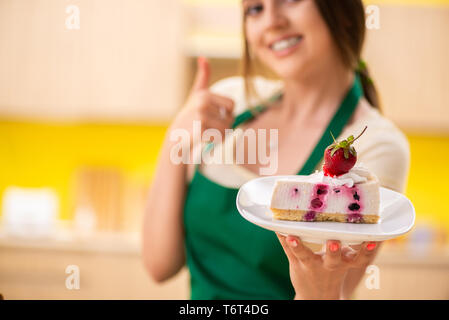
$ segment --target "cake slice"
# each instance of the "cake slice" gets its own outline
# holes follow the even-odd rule
[[[377,223],[379,219],[379,204],[380,200],[378,179],[367,170],[360,167],[351,169],[349,173],[339,178],[332,178],[325,176],[323,172],[318,172],[309,176],[299,176],[289,179],[281,179],[276,181],[271,201],[271,209],[274,219],[312,222],[313,221],[328,221],[358,223]]]
[[[273,191],[270,208],[274,219],[311,222],[316,221],[327,221],[357,223],[377,223],[379,219],[379,206],[380,202],[379,183],[377,177],[361,166],[355,167],[357,155],[352,143],[360,137],[367,128],[356,139],[352,136],[340,142],[334,140],[334,144],[326,148],[323,169],[308,176],[296,176],[276,181]]]

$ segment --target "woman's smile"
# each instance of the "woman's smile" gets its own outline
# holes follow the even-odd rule
[[[243,9],[246,14],[244,18],[244,35],[250,52],[260,61],[263,66],[272,71],[281,79],[313,78],[315,74],[319,74],[324,65],[342,65],[336,43],[314,0],[245,0]]]
[[[301,35],[296,35],[292,36],[286,36],[282,37],[277,40],[274,41],[268,46],[272,53],[277,57],[284,57],[293,53],[299,47],[303,40],[303,36]]]

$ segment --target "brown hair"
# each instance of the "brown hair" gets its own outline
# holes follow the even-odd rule
[[[365,97],[371,105],[381,111],[378,94],[373,82],[370,76],[368,68],[365,63],[361,60],[361,53],[365,37],[365,12],[362,0],[314,0],[317,7],[326,24],[337,47],[343,62],[349,68],[358,71],[363,87]],[[249,46],[246,38],[245,29],[245,15],[243,12],[243,20],[244,48],[241,67],[242,73],[244,80],[246,97],[258,97],[252,82],[252,78],[255,74],[255,69],[249,51]]]

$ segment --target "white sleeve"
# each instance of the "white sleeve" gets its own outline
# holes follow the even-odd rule
[[[247,108],[245,98],[244,87],[244,83],[243,78],[239,77],[230,77],[218,81],[210,87],[210,91],[215,94],[227,97],[233,100],[235,104],[233,113],[236,115],[242,112]]]
[[[210,91],[215,94],[224,96],[234,100],[235,105],[233,115],[238,115],[247,109],[248,107],[245,95],[245,87],[243,78],[239,76],[229,77],[218,81],[210,87]],[[256,77],[254,80],[254,86],[256,91],[261,99],[266,99],[270,97],[282,88],[282,82],[278,81],[270,80],[260,77]],[[257,104],[257,101],[248,101],[252,105]]]
[[[358,162],[368,169],[378,177],[381,186],[391,189],[398,192],[404,193],[406,187],[410,165],[410,153],[408,139],[397,129],[395,130],[379,130],[364,139],[356,149],[358,153]]]

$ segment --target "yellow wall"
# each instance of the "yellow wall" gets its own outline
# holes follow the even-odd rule
[[[60,218],[65,219],[71,218],[73,213],[73,178],[77,169],[85,166],[96,167],[110,167],[120,169],[126,178],[135,180],[144,183],[150,179],[153,171],[159,149],[166,129],[166,125],[153,125],[149,126],[137,125],[102,124],[65,124],[0,121],[0,193],[2,194],[7,186],[11,185],[25,187],[49,187],[54,189],[60,197]]]
[[[73,213],[73,193],[72,186],[73,176],[77,168],[84,166],[97,166],[118,168],[126,178],[145,184],[151,179],[160,146],[166,130],[166,125],[162,124],[147,125],[101,124],[62,124],[4,121],[0,121],[0,194],[10,185],[29,187],[51,187],[58,193],[61,203],[60,218],[65,219],[71,218]],[[409,134],[412,158],[407,195],[415,205],[418,220],[429,220],[442,225],[449,231],[449,202],[447,198],[449,175],[447,164],[449,157],[449,136],[425,136],[417,134]]]
[[[448,197],[449,187],[446,185],[449,180],[449,170],[448,166],[449,152],[449,135],[443,136],[428,136],[416,134],[409,134],[408,137],[410,142],[411,152],[411,167],[406,194],[413,203],[415,207],[417,215],[417,221],[427,220],[436,224],[440,224],[449,231],[449,201]]]

